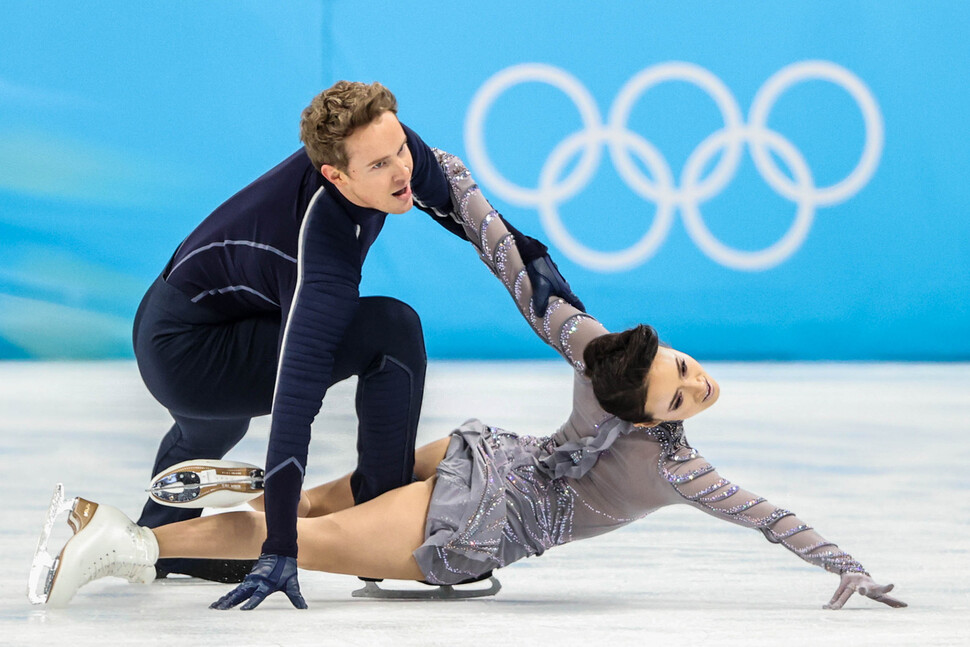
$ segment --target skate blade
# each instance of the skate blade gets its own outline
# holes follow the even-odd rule
[[[151,499],[160,504],[172,507],[196,508],[211,507],[235,507],[261,495],[263,491],[263,470],[251,464],[232,461],[200,459],[179,463],[156,475],[147,491]]]
[[[52,556],[48,550],[48,543],[57,518],[62,514],[71,512],[79,499],[75,498],[65,500],[63,484],[59,483],[55,487],[32,563],[28,578],[28,588],[27,593],[29,601],[33,604],[44,604],[47,600],[57,572],[59,557]]]
[[[352,597],[359,598],[411,600],[446,600],[467,599],[494,596],[501,590],[501,583],[493,576],[488,578],[489,588],[468,589],[463,585],[460,589],[450,585],[438,585],[426,590],[415,589],[411,590],[393,589],[383,589],[375,581],[367,581],[363,587],[352,592]]]

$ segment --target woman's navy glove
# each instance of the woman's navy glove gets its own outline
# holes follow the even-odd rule
[[[560,297],[579,310],[585,313],[585,307],[578,297],[574,294],[566,281],[549,255],[545,254],[526,263],[526,269],[533,288],[532,305],[537,316],[541,317],[545,315],[549,297],[554,296]]]
[[[558,296],[579,310],[585,313],[585,307],[578,297],[574,294],[548,253],[548,248],[541,242],[522,233],[500,215],[501,220],[513,237],[521,257],[524,263],[533,288],[532,306],[538,317],[545,316],[549,296]]]
[[[263,554],[240,585],[212,604],[210,608],[222,610],[231,609],[244,601],[249,600],[241,610],[250,610],[256,607],[270,594],[282,590],[297,609],[306,609],[307,605],[300,591],[297,576],[297,565],[296,558],[277,555]]]

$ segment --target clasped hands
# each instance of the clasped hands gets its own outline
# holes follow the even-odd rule
[[[547,253],[526,263],[526,269],[533,288],[532,306],[537,316],[544,317],[547,309],[548,299],[552,296],[558,296],[579,310],[585,312],[585,307],[578,297],[573,293],[568,283],[560,273],[557,266]]]

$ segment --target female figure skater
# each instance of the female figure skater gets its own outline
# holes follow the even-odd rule
[[[670,504],[688,504],[720,519],[758,530],[799,557],[841,577],[839,586],[826,607],[837,610],[856,592],[895,608],[906,604],[887,595],[893,586],[874,583],[862,565],[790,512],[725,480],[685,439],[682,421],[714,404],[720,394],[718,385],[691,356],[658,344],[656,333],[647,326],[609,335],[598,321],[556,298],[539,319],[530,305],[533,285],[507,228],[480,192],[461,161],[445,152],[435,151],[451,186],[460,223],[490,269],[506,286],[533,329],[575,368],[572,414],[550,438],[518,436],[471,419],[446,437],[416,452],[416,482],[354,507],[348,476],[309,491],[300,506],[298,563],[301,568],[368,577],[416,580],[445,585],[473,580],[522,558],[537,555],[554,546],[603,534]],[[70,517],[76,534],[67,542],[52,570],[46,603],[64,606],[83,583],[107,575],[123,576],[132,581],[150,581],[157,558],[178,557],[252,559],[259,556],[266,529],[261,512],[229,512],[150,529],[136,526],[116,509],[77,498]],[[212,605],[226,609],[248,600],[243,609],[256,607],[268,594],[281,589],[297,607],[306,608],[297,584],[295,564],[274,562],[277,572],[255,570],[244,583]]]

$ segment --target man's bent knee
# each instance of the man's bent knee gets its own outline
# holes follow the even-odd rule
[[[369,303],[370,316],[376,318],[389,332],[396,331],[401,331],[409,336],[416,335],[423,340],[423,333],[419,315],[411,306],[397,299],[390,297],[379,296],[365,298]]]

